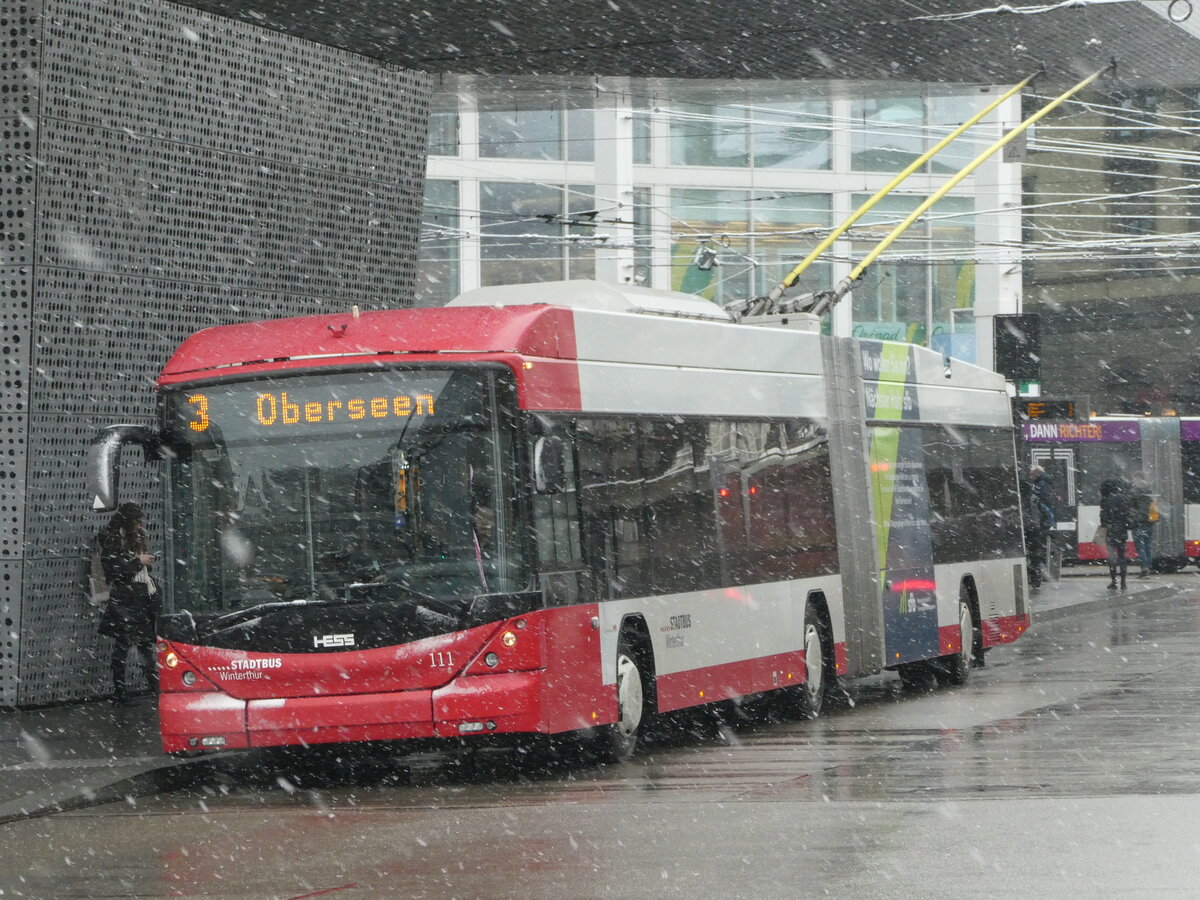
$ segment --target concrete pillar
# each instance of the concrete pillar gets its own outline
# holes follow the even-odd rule
[[[595,107],[595,158],[596,204],[599,211],[597,233],[607,235],[608,240],[596,248],[596,280],[618,284],[632,284],[634,279],[633,176],[633,111],[628,78],[602,78],[597,81],[598,92]]]
[[[1006,258],[1000,262],[983,262],[976,265],[975,316],[977,351],[976,363],[986,368],[993,368],[993,317],[998,314],[1021,312],[1022,306],[1022,273],[1019,258],[1022,235],[1022,141],[1017,141],[990,157],[974,174],[976,185],[976,251],[988,256],[1001,255]],[[1021,121],[1020,95],[1009,99],[983,121],[992,126],[981,130],[981,139],[994,140]],[[1000,251],[1001,246],[1014,248],[1009,252]]]

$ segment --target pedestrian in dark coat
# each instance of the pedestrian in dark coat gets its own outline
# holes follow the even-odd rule
[[[1110,582],[1107,589],[1114,590],[1119,586],[1125,590],[1127,569],[1126,546],[1131,526],[1131,492],[1129,484],[1124,478],[1115,477],[1104,480],[1100,486],[1100,525],[1105,528]]]
[[[1039,501],[1031,484],[1023,481],[1020,486],[1027,565],[1027,579],[1030,586],[1035,588],[1041,586],[1046,558],[1047,524],[1042,505]]]
[[[114,639],[111,666],[115,701],[123,703],[128,699],[125,676],[126,660],[131,646],[143,657],[152,686],[157,689],[157,675],[154,651],[155,623],[160,597],[157,586],[149,571],[156,558],[149,550],[143,523],[143,511],[136,503],[124,503],[120,507],[100,534],[101,563],[110,588],[110,597],[101,618],[100,634]]]
[[[1029,471],[1029,482],[1031,489],[1031,502],[1037,506],[1032,516],[1038,521],[1037,537],[1041,545],[1035,551],[1039,564],[1038,583],[1042,579],[1049,560],[1050,552],[1054,547],[1056,535],[1056,496],[1053,481],[1041,466],[1033,465]]]
[[[1029,469],[1029,478],[1036,498],[1044,506],[1043,515],[1048,521],[1048,525],[1053,527],[1056,517],[1056,504],[1057,498],[1054,484],[1052,479],[1042,467],[1035,465]]]

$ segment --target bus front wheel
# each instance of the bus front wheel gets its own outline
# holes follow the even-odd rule
[[[636,748],[638,734],[645,716],[646,694],[643,676],[637,661],[638,655],[635,649],[635,638],[629,632],[622,632],[618,645],[616,668],[616,691],[618,707],[618,717],[616,722],[600,727],[598,734],[598,751],[602,760],[608,762],[624,762],[632,757]]]

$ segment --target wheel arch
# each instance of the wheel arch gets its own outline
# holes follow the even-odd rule
[[[979,613],[979,588],[970,571],[959,580],[959,596],[966,596],[967,606],[971,611],[971,616],[977,629],[982,627],[983,621]]]
[[[984,650],[983,639],[982,621],[979,592],[975,578],[971,573],[965,573],[960,581],[958,598],[965,598],[972,618],[974,645],[972,649],[972,654],[977,660],[981,658]]]
[[[819,613],[823,629],[827,634],[831,642],[833,637],[832,620],[828,601],[824,591],[819,588],[814,588],[807,593],[805,600],[805,605],[812,603],[817,609]]]
[[[634,660],[643,676],[643,689],[646,695],[647,706],[653,711],[658,711],[656,672],[653,646],[648,625],[643,615],[639,613],[630,613],[623,616],[618,629],[618,646],[622,638],[630,642],[629,646],[635,657]]]
[[[805,603],[805,610],[810,603],[816,608],[819,620],[819,627],[827,665],[827,677],[836,679],[837,673],[836,650],[831,616],[828,601],[823,590],[816,588],[807,593]]]

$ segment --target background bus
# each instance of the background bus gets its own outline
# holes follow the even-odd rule
[[[1028,463],[1042,466],[1053,479],[1057,495],[1055,509],[1059,546],[1067,563],[1095,562],[1106,558],[1105,548],[1093,540],[1099,523],[1099,485],[1104,479],[1115,475],[1128,478],[1134,471],[1143,470],[1158,504],[1160,519],[1154,526],[1152,550],[1157,571],[1178,571],[1190,561],[1200,563],[1200,419],[1177,417],[1095,417],[1087,421],[1034,421],[1021,424],[1024,449]],[[1131,542],[1128,551],[1131,559],[1137,557]]]
[[[907,681],[962,683],[987,648],[1017,639],[1029,625],[1011,410],[1001,377],[911,345],[825,337],[815,317],[801,314],[735,322],[724,310],[692,296],[578,281],[479,289],[442,308],[353,313],[219,327],[195,334],[168,362],[160,378],[160,433],[118,425],[99,436],[92,455],[99,506],[114,507],[119,447],[129,441],[166,450],[167,612],[159,621],[160,717],[164,748],[169,752],[341,741],[591,733],[605,757],[628,757],[648,715],[778,690],[815,716],[838,679],[894,669]]]

